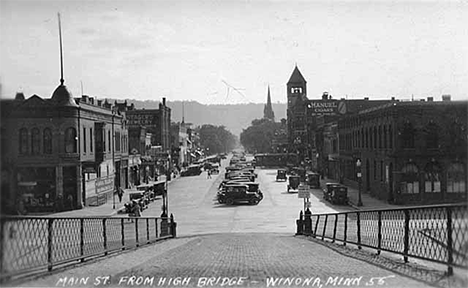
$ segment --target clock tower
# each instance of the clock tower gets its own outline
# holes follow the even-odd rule
[[[307,92],[306,81],[299,70],[297,66],[296,66],[287,84],[287,95],[288,101],[287,106],[288,138],[291,151],[297,151],[306,140],[307,133],[306,132],[306,114]]]

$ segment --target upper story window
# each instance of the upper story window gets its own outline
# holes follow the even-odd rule
[[[401,134],[401,142],[402,148],[414,148],[414,137],[415,131],[412,124],[410,122],[406,122],[403,126]]]
[[[40,153],[40,132],[38,128],[33,128],[31,131],[31,148],[32,154],[34,154],[36,155]]]
[[[68,153],[76,153],[77,151],[77,133],[75,128],[71,127],[65,131],[65,152]]]
[[[44,154],[52,154],[52,134],[51,129],[47,128],[45,128],[43,132],[43,146]]]
[[[21,128],[19,132],[19,153],[22,154],[27,154],[29,151],[29,147],[28,130],[25,128]]]
[[[438,129],[436,124],[434,123],[429,123],[426,128],[426,142],[427,148],[438,148]]]
[[[294,94],[298,94],[302,93],[302,87],[292,87],[291,89],[291,93]]]
[[[111,149],[111,144],[112,146],[111,139],[111,134],[109,130],[108,133],[108,150],[110,153]]]
[[[93,150],[93,144],[94,146],[93,137],[93,128],[90,128],[90,138],[89,136],[90,140],[90,151],[92,154]]]
[[[87,140],[86,133],[86,129],[87,128],[83,127],[83,152],[86,153],[87,149],[87,143],[86,138]]]
[[[116,151],[120,151],[121,149],[121,133],[118,131],[116,131],[115,134],[115,149]]]

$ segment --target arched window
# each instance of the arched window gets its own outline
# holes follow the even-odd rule
[[[410,122],[406,122],[403,126],[401,134],[401,138],[402,148],[414,148],[414,136],[415,132],[413,126]]]
[[[44,154],[52,154],[52,134],[50,129],[49,128],[45,128],[43,132],[43,148]]]
[[[426,128],[426,142],[427,148],[438,148],[438,130],[437,125],[436,125],[433,123],[429,123]]]
[[[425,180],[425,192],[428,193],[434,193],[441,192],[441,170],[439,166],[434,163],[430,163],[426,165],[425,170],[424,178]]]
[[[447,192],[454,193],[462,193],[466,192],[466,173],[463,165],[459,163],[453,163],[448,167],[447,172]]]
[[[31,132],[31,148],[32,154],[36,154],[36,155],[40,153],[40,133],[38,128],[33,128]]]
[[[76,129],[75,129],[71,127],[65,131],[65,152],[68,153],[76,153],[77,151],[77,134]]]
[[[412,164],[407,164],[402,168],[401,173],[401,180],[400,185],[401,193],[410,194],[415,194],[419,193],[419,186],[418,169],[416,165]]]
[[[29,151],[29,145],[28,132],[26,128],[21,128],[19,132],[19,153],[22,154],[27,154]]]
[[[387,149],[387,127],[385,124],[383,127],[383,148],[386,149]]]

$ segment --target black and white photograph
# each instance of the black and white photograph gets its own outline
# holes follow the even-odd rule
[[[468,0],[94,0],[0,0],[0,287],[190,287],[203,288],[226,287],[362,287],[459,288],[468,287]]]

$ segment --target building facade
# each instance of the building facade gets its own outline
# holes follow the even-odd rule
[[[2,203],[10,213],[57,211],[76,209],[88,205],[99,205],[106,201],[115,190],[125,182],[125,162],[128,157],[128,138],[125,117],[113,111],[107,103],[85,96],[75,100],[62,82],[53,93],[49,100],[34,95],[27,99],[18,94],[15,100],[1,100],[2,116],[1,126],[2,134]]]
[[[467,193],[466,183],[467,179],[467,123],[468,101],[441,101],[435,102],[429,97],[429,101],[395,102],[361,111],[357,114],[341,119],[338,123],[340,157],[345,154],[346,158],[341,158],[340,169],[345,179],[351,181],[357,181],[356,159],[361,161],[362,188],[364,193],[368,193],[377,198],[398,204],[420,204],[443,203],[466,201]]]
[[[147,132],[152,133],[152,143],[157,146],[161,146],[163,151],[170,154],[171,142],[171,132],[170,128],[171,120],[171,110],[166,104],[166,98],[163,98],[162,103],[159,104],[159,109],[136,109],[133,105],[127,108],[126,112],[126,116],[128,120],[130,125],[140,125],[145,126]]]

